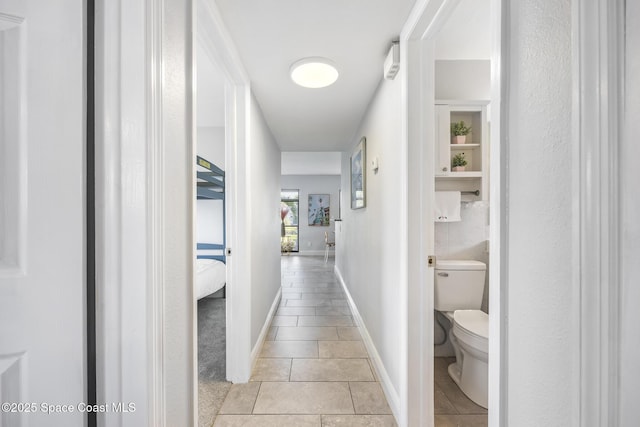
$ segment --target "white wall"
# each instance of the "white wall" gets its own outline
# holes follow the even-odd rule
[[[341,175],[341,152],[282,152],[282,175]]]
[[[256,345],[269,311],[280,287],[280,185],[281,155],[280,150],[267,125],[256,101],[251,97],[250,126],[248,163],[250,195],[247,208],[251,211],[250,219],[251,265],[245,265],[251,272],[251,342],[252,348]]]
[[[491,80],[490,76],[491,64],[489,60],[437,60],[435,63],[435,100],[486,100],[490,99],[491,89],[490,84]]]
[[[488,59],[491,55],[491,51],[490,0],[459,0],[451,16],[439,31],[435,47],[435,59]]]
[[[201,243],[223,243],[223,203],[219,200],[197,200],[196,205],[196,242]],[[199,127],[197,129],[197,154],[224,170],[225,170],[225,131],[224,127]]]
[[[225,169],[225,127],[201,126],[197,126],[197,154],[212,162],[222,169]]]
[[[299,247],[301,255],[315,255],[324,254],[325,247],[324,238],[325,231],[330,232],[330,237],[333,241],[333,235],[331,234],[335,229],[335,223],[333,219],[338,218],[339,196],[339,191],[341,183],[341,179],[339,175],[285,175],[281,177],[281,189],[298,189],[300,202],[299,209]],[[330,194],[330,199],[331,221],[329,227],[313,226],[308,226],[308,198],[309,194]],[[344,212],[344,206],[342,208]]]
[[[506,228],[507,257],[503,261],[506,265],[507,329],[502,333],[506,343],[507,372],[501,373],[506,376],[508,401],[506,425],[522,427],[547,425],[576,426],[578,421],[574,415],[574,399],[580,392],[577,378],[580,368],[574,363],[579,334],[572,324],[577,312],[579,301],[574,300],[572,268],[575,256],[572,244],[574,223],[572,207],[572,138],[571,1],[510,2],[508,19],[509,61],[506,65],[509,76],[506,89],[509,95],[507,109],[508,126],[505,137],[508,142],[506,178],[508,189]]]
[[[394,226],[398,221],[398,207],[404,203],[401,190],[401,151],[397,146],[402,137],[402,130],[400,113],[402,109],[401,80],[392,81],[384,80],[380,85],[365,116],[352,145],[355,147],[362,136],[367,138],[366,154],[368,159],[379,156],[379,172],[375,175],[367,164],[366,171],[366,207],[358,210],[352,210],[349,203],[350,197],[349,175],[350,167],[350,153],[344,153],[342,163],[342,191],[345,204],[342,210],[342,221],[336,228],[336,267],[344,279],[376,348],[396,394],[400,395],[401,373],[402,318],[398,278],[403,267],[399,249],[398,229]]]

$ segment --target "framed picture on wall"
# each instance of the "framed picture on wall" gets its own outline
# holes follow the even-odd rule
[[[330,194],[309,194],[308,199],[308,226],[330,226]]]
[[[357,209],[362,208],[366,206],[366,137],[362,137],[351,157],[350,173],[351,191],[351,209]]]

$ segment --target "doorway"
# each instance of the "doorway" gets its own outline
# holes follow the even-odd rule
[[[491,269],[489,240],[491,199],[489,194],[490,154],[489,128],[491,124],[491,57],[489,1],[473,1],[461,0],[433,39],[434,65],[435,131],[434,182],[435,186],[433,235],[434,254],[436,258],[434,285],[434,414],[436,426],[451,423],[463,426],[487,423],[488,402],[486,350],[478,348],[486,346],[488,336],[480,325],[487,322],[489,287],[488,273]],[[472,359],[476,355],[466,354],[464,366],[461,338],[453,337],[453,313],[455,309],[472,309],[473,317],[465,326],[478,336],[483,335],[483,342],[472,348],[485,356]],[[454,295],[442,291],[453,287],[465,286]],[[462,369],[475,371],[472,377]],[[484,378],[475,381],[468,378]]]
[[[281,242],[281,251],[284,253],[295,252],[299,252],[299,190],[282,189],[281,194],[281,219],[282,223]]]
[[[409,325],[409,354],[419,354],[408,359],[408,372],[422,371],[422,375],[408,378],[409,402],[408,425],[434,425],[434,398],[443,394],[435,391],[434,356],[448,356],[449,360],[439,360],[437,365],[447,365],[456,360],[453,348],[434,344],[448,345],[449,322],[441,318],[434,318],[434,268],[438,259],[457,259],[481,261],[488,266],[482,308],[489,313],[488,411],[478,406],[479,416],[488,416],[490,425],[498,425],[500,410],[500,258],[500,154],[500,100],[499,73],[500,55],[498,19],[500,15],[499,1],[467,2],[463,0],[442,0],[425,6],[415,25],[406,37],[404,49],[408,57],[408,109],[409,229],[418,231],[409,235],[409,272],[408,311],[412,320]],[[457,204],[461,218],[454,223],[436,223],[434,204],[437,191],[459,193]],[[450,139],[451,125],[463,121],[473,129],[472,141],[463,147],[453,145]],[[454,173],[454,156],[466,161],[467,170]],[[483,52],[477,54],[477,42],[484,40]],[[432,329],[412,325],[414,319],[422,325],[434,325]],[[411,117],[424,118],[415,121]]]
[[[226,180],[226,164],[225,91],[228,86],[225,76],[203,45],[202,37],[197,37],[195,61],[196,76],[195,105],[195,132],[196,174],[194,210],[196,219],[193,239],[196,243],[196,267],[194,271],[194,287],[196,299],[195,315],[197,326],[197,372],[199,420],[203,424],[207,424],[221,406],[223,399],[232,384],[227,381],[227,304],[226,237],[227,231],[226,216],[226,197],[229,189]]]
[[[248,222],[248,211],[245,198],[241,195],[247,195],[246,168],[248,124],[249,84],[246,74],[234,51],[215,5],[203,0],[194,3],[196,24],[192,34],[194,45],[199,44],[206,55],[217,68],[219,75],[217,89],[225,88],[214,97],[219,100],[223,99],[223,105],[215,107],[219,109],[218,118],[222,117],[223,131],[218,130],[218,151],[223,153],[225,190],[224,203],[224,227],[220,230],[224,235],[224,256],[226,273],[225,298],[226,369],[225,380],[234,383],[248,382],[251,371],[251,305],[246,302],[251,293],[249,268],[241,268],[249,262],[246,248],[250,248],[245,226]],[[193,401],[199,402],[198,388],[194,387]],[[192,321],[192,331],[197,331],[197,320],[194,314]],[[193,363],[197,365],[197,349],[194,344]],[[194,383],[198,372],[194,369]],[[194,250],[197,244],[194,240],[193,244]],[[200,419],[207,414],[199,414]],[[199,65],[194,61],[194,68]]]

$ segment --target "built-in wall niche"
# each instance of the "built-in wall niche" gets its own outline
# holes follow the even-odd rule
[[[460,100],[437,101],[435,106],[436,118],[435,186],[437,191],[463,191],[463,200],[471,201],[476,200],[484,200],[488,198],[488,162],[489,148],[487,110],[488,101]],[[452,137],[452,125],[462,122],[470,129],[463,142]],[[456,167],[456,157],[461,157],[466,163],[462,171]]]
[[[482,123],[482,111],[458,111],[450,108],[450,123],[463,123],[471,128],[470,132],[466,136],[465,143],[459,144],[451,140],[449,144],[450,150],[450,163],[452,163],[454,157],[458,154],[462,154],[467,162],[465,171],[474,172],[480,172],[483,170],[482,159],[482,130],[484,126]]]
[[[27,217],[26,206],[26,176],[27,168],[25,163],[26,143],[26,134],[24,130],[25,102],[25,83],[26,68],[25,63],[23,18],[0,12],[0,276],[24,275],[26,235],[25,221]]]

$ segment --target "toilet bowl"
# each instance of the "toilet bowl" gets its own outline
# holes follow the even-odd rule
[[[480,310],[482,300],[486,267],[484,263],[473,261],[444,260],[436,263],[435,292],[435,309],[441,312],[450,320],[451,325],[448,335],[456,356],[456,362],[450,365],[448,369],[449,375],[464,393],[473,401],[484,408],[488,407],[488,315]]]
[[[484,408],[488,408],[488,315],[480,310],[456,310],[453,314],[453,326],[451,330],[450,338],[456,352],[456,362],[448,367],[449,375],[465,394],[473,401]]]

